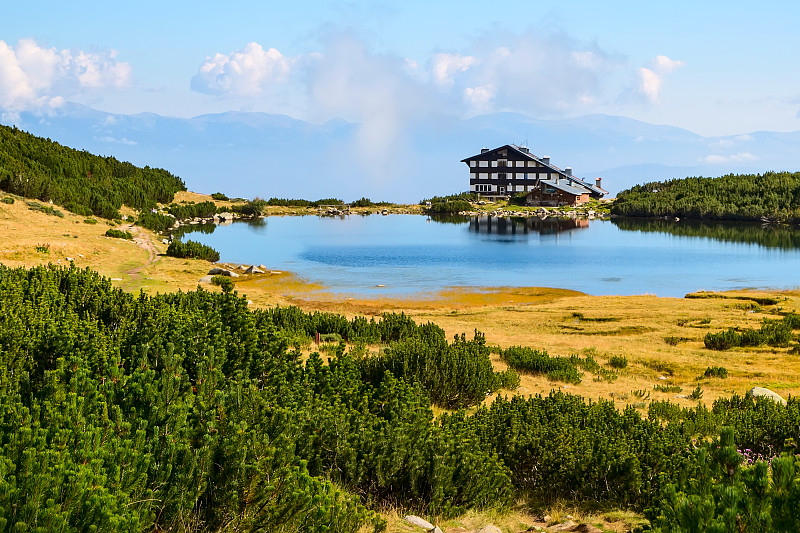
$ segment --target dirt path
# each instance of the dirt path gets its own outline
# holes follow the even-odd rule
[[[160,259],[159,251],[156,247],[152,237],[148,232],[142,231],[141,228],[132,225],[121,229],[129,231],[134,235],[134,243],[148,252],[148,258],[144,264],[134,267],[124,271],[129,277],[127,281],[120,287],[127,292],[135,283],[140,281],[142,277],[141,271],[156,262]]]

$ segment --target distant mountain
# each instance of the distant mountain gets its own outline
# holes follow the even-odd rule
[[[240,112],[204,115],[187,119],[160,116],[150,113],[131,115],[110,114],[70,103],[47,116],[23,112],[16,123],[18,127],[69,146],[130,161],[135,164],[162,167],[180,176],[191,190],[208,193],[218,191],[237,196],[322,198],[337,197],[350,201],[365,195],[372,199],[412,202],[438,194],[447,194],[467,189],[467,168],[460,161],[481,149],[507,143],[527,143],[534,155],[549,155],[556,166],[571,166],[576,175],[589,179],[603,177],[603,186],[613,194],[636,183],[695,175],[716,176],[732,172],[761,172],[767,170],[797,170],[800,133],[756,132],[744,135],[709,138],[675,127],[654,125],[632,119],[598,114],[562,120],[542,120],[515,113],[499,113],[463,119],[440,115],[404,125],[389,135],[390,147],[357,124],[339,120],[314,124],[282,115]]]

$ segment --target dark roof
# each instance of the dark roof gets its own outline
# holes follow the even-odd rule
[[[542,180],[541,183],[551,186],[555,188],[573,195],[577,196],[588,193],[585,187],[575,187],[569,184],[568,180],[560,180],[550,179],[548,180]]]

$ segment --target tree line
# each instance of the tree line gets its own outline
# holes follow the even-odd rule
[[[767,172],[762,174],[728,175],[716,178],[694,177],[647,183],[635,186],[619,193],[612,207],[612,214],[633,217],[673,217],[701,219],[783,222],[800,223],[800,172]]]

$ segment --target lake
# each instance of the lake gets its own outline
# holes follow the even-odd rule
[[[246,264],[265,264],[269,269],[291,271],[308,280],[320,282],[335,292],[362,294],[414,294],[448,287],[505,286],[538,286],[571,289],[595,295],[650,294],[679,297],[693,291],[756,288],[792,289],[800,286],[800,231],[793,227],[744,224],[710,224],[622,219],[604,220],[570,220],[476,217],[472,219],[457,217],[439,220],[417,215],[352,215],[341,218],[309,216],[269,217],[253,223],[238,222],[225,226],[182,229],[204,229],[183,237],[210,245],[221,253],[221,261]]]

